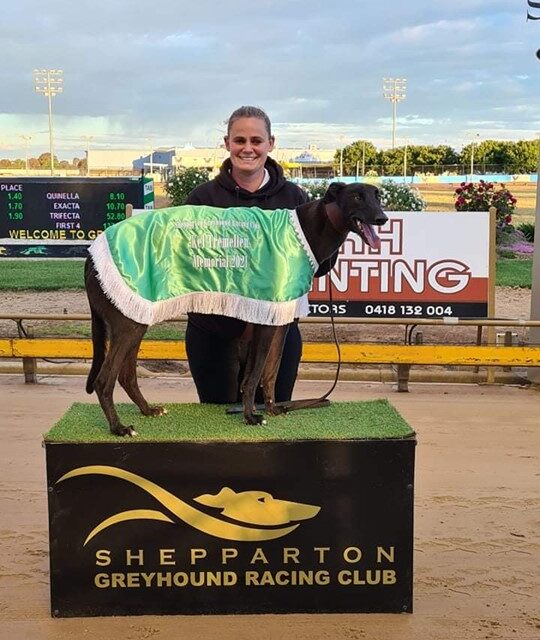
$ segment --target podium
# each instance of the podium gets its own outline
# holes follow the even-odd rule
[[[145,418],[131,405],[117,406],[124,424],[133,424],[140,436],[128,439],[111,436],[98,404],[74,404],[45,437],[49,514],[51,611],[54,617],[164,614],[305,613],[375,612],[382,613],[413,612],[413,505],[415,434],[388,401],[336,402],[326,408],[305,410],[273,418],[264,426],[246,426],[241,415],[227,415],[223,406],[191,404],[167,405],[169,413],[161,418]]]

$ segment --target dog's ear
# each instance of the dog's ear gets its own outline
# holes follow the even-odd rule
[[[215,495],[209,494],[204,494],[200,496],[193,498],[193,500],[207,506],[222,508],[231,500],[231,498],[236,496],[236,493],[228,487],[223,487],[219,493]]]
[[[335,202],[343,188],[347,185],[341,182],[334,182],[330,184],[330,185],[322,199],[322,202],[325,204]]]

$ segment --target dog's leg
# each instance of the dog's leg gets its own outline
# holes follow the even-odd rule
[[[113,403],[113,388],[120,374],[120,381],[130,397],[139,407],[144,415],[152,415],[154,410],[149,407],[139,390],[136,379],[136,357],[141,340],[147,330],[147,326],[130,320],[113,305],[104,293],[99,281],[91,258],[87,258],[85,269],[85,284],[92,315],[93,361],[86,388],[88,393],[95,391],[108,421],[112,433],[119,435],[134,435],[134,430],[121,424]],[[109,344],[106,350],[106,339],[108,333]]]
[[[111,327],[110,325],[109,347],[102,367],[94,382],[94,386],[98,399],[108,421],[112,433],[120,436],[131,435],[137,435],[132,426],[125,426],[121,424],[113,402],[113,392],[115,384],[125,359],[128,354],[140,341],[146,329],[146,325],[140,325],[130,321]]]
[[[247,361],[241,388],[243,396],[244,416],[246,423],[254,425],[263,423],[263,415],[254,413],[255,392],[260,381],[267,357],[271,347],[273,338],[276,331],[276,327],[267,325],[254,325],[253,330],[253,336],[249,346]]]
[[[107,333],[105,320],[107,308],[112,308],[111,303],[107,300],[98,281],[96,272],[91,258],[89,256],[85,263],[85,285],[91,313],[91,329],[93,353],[91,368],[87,379],[86,388],[87,393],[91,394],[94,390],[94,386],[95,380],[101,369],[105,358],[106,350],[106,341]]]
[[[125,358],[120,371],[118,381],[130,398],[138,407],[143,415],[148,416],[158,416],[166,414],[167,410],[161,406],[150,406],[142,394],[139,387],[137,377],[137,356],[141,341],[147,328],[143,325],[142,330],[138,329],[140,332],[140,337],[128,353]]]
[[[86,392],[89,394],[93,393],[95,380],[101,369],[105,358],[106,346],[106,329],[104,321],[94,309],[90,305],[91,315],[91,329],[93,352],[92,362],[90,371],[88,375],[86,386]]]
[[[282,406],[275,406],[275,383],[279,370],[285,341],[289,327],[288,325],[276,327],[275,333],[266,360],[262,374],[261,381],[265,404],[265,411],[270,415],[278,415],[286,412],[286,408]]]

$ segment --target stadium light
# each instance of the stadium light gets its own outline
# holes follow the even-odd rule
[[[383,94],[384,98],[391,101],[393,106],[392,144],[392,149],[395,148],[396,120],[397,107],[397,103],[400,102],[406,98],[406,86],[407,80],[404,78],[383,78]]]
[[[149,173],[152,174],[153,172],[153,167],[154,163],[153,160],[154,154],[154,150],[153,137],[151,136],[146,138],[147,143],[148,141],[149,149]],[[143,169],[144,167],[144,160],[143,162]]]
[[[20,136],[24,143],[25,147],[25,173],[28,174],[29,165],[28,164],[28,150],[29,142],[32,138],[28,135],[22,135]]]
[[[475,144],[478,144],[478,142],[480,134],[478,133],[477,133],[475,138],[472,139],[471,148],[470,170],[471,178],[471,182],[473,181],[474,169]]]
[[[90,174],[89,159],[90,141],[94,139],[94,136],[90,135],[85,135],[81,137],[86,143],[86,158],[87,162],[86,171],[86,175],[89,176]]]
[[[365,170],[366,146],[366,142],[364,139],[363,143],[362,160],[362,176],[365,176]]]
[[[405,141],[404,153],[403,162],[403,173],[404,181],[403,179],[404,185],[407,181],[407,174],[408,146],[409,142],[407,138]]]
[[[35,91],[44,95],[48,98],[49,130],[50,153],[51,171],[51,175],[54,175],[54,156],[52,108],[52,98],[58,94],[63,92],[63,70],[57,69],[37,69],[33,70]]]

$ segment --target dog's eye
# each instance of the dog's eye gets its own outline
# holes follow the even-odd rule
[[[257,499],[259,502],[264,503],[266,502],[266,497],[261,497]]]

